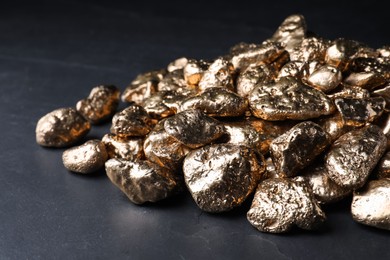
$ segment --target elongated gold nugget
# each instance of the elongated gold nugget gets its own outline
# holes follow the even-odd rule
[[[103,167],[108,157],[104,144],[99,140],[90,140],[85,143],[79,146],[73,147],[64,151],[62,157],[63,163],[66,168],[71,171],[84,174],[92,173],[98,170]]]
[[[200,148],[189,153],[185,159],[183,165],[184,178],[187,186],[194,200],[201,209],[208,212],[220,212],[227,211],[242,204],[245,200],[255,189],[265,169],[264,160],[262,156],[257,154],[251,148],[229,144],[215,144]]]
[[[37,124],[36,129],[36,141],[39,145],[49,147],[66,147],[71,145],[75,143],[84,137],[89,131],[91,127],[89,122],[78,112],[73,108],[60,108],[62,109],[57,109],[47,114],[40,119]]]
[[[286,18],[279,27],[274,34],[270,40],[276,41],[282,43],[286,50],[290,51],[299,46],[306,35],[306,29],[307,31],[305,19],[302,15],[291,15]]]

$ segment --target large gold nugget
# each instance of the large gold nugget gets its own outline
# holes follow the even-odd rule
[[[371,122],[378,118],[383,112],[386,104],[385,100],[381,97],[373,97],[375,98],[357,99],[343,98],[339,98],[335,99],[335,103],[337,108],[341,115],[344,124],[346,125],[359,127]]]
[[[237,82],[236,90],[238,95],[242,97],[247,97],[257,84],[262,84],[272,82],[274,77],[276,73],[268,67],[264,65],[261,65],[257,66],[250,66],[245,69],[238,75]]]
[[[162,80],[166,73],[166,70],[160,70],[156,71],[153,71],[138,75],[124,91],[122,94],[121,98],[123,102],[134,102],[138,104],[142,104],[144,99],[149,97],[157,91],[157,87],[158,83]]]
[[[384,156],[382,158],[378,164],[376,169],[377,171],[377,177],[380,178],[390,178],[390,152],[386,152]]]
[[[243,115],[248,107],[248,101],[235,93],[224,88],[208,88],[202,93],[194,97],[184,100],[181,106],[182,111],[193,109],[198,109],[206,114],[210,116],[223,117],[234,117]]]
[[[336,88],[340,83],[342,79],[342,75],[340,71],[337,69],[333,67],[328,65],[325,65],[320,67],[316,70],[308,77],[307,81],[309,85],[326,93]]]
[[[220,212],[227,211],[242,204],[245,200],[255,189],[265,169],[263,156],[255,153],[252,149],[242,146],[238,146],[230,144],[213,144],[215,145],[206,146],[193,151],[188,154],[184,161],[183,168],[184,176],[186,184],[194,200],[201,209],[208,212]]]
[[[362,191],[355,192],[352,203],[351,208],[352,216],[354,220],[362,224],[371,226],[383,229],[390,230],[390,178],[385,178],[383,179],[370,181]]]
[[[149,133],[152,127],[153,122],[144,108],[138,105],[133,104],[125,109],[115,114],[112,120],[111,133],[115,134],[122,137],[131,136],[144,136]]]
[[[288,131],[271,142],[270,149],[271,157],[278,171],[279,172],[289,177],[295,176],[297,172],[311,163],[330,143],[330,139],[327,133],[318,125],[310,121],[306,121],[298,124]]]
[[[325,159],[325,164],[330,178],[339,185],[344,187],[351,188],[355,190],[363,186],[366,181],[368,176],[382,156],[385,151],[387,143],[387,140],[381,129],[377,126],[373,125],[368,125],[368,126],[346,133],[336,140],[332,146]]]
[[[148,161],[144,161],[136,160],[130,161],[122,159],[111,159],[106,162],[105,166],[107,175],[112,182],[135,204],[141,204],[147,202],[155,202],[166,198],[174,193],[177,186],[177,184],[170,170]]]
[[[291,15],[285,19],[276,31],[270,40],[276,41],[282,43],[286,50],[290,52],[295,48],[300,46],[302,41],[306,35],[306,23],[304,17],[301,15]]]
[[[223,125],[218,121],[206,115],[198,110],[188,110],[177,114],[174,116],[166,119],[164,123],[164,127],[167,133],[183,144],[191,148],[197,148],[203,146],[212,142],[222,136],[225,132]]]
[[[108,85],[102,85],[96,87],[92,89],[88,98],[80,100],[76,105],[76,109],[89,121],[93,124],[97,124],[102,122],[107,119],[114,114],[116,110],[119,103],[120,92],[118,88],[114,86]]]
[[[349,195],[352,191],[352,189],[346,188],[338,185],[328,177],[328,173],[326,168],[322,161],[318,164],[313,164],[309,167],[305,168],[302,174],[308,181],[311,186],[316,199],[321,203],[325,204],[335,202],[340,200],[344,198]]]
[[[103,136],[102,141],[106,147],[109,158],[120,158],[129,160],[136,159],[140,159],[144,158],[143,145],[143,138],[139,137],[120,137],[113,134],[107,134]]]
[[[98,170],[103,167],[108,157],[104,144],[99,140],[90,140],[85,143],[79,146],[68,149],[63,152],[62,159],[64,165],[69,171],[85,174],[92,173]]]
[[[164,124],[165,119],[158,123],[150,133],[146,137],[143,145],[146,158],[150,161],[156,163],[160,165],[176,171],[181,167],[183,159],[191,149],[181,143],[171,136],[165,131]]]
[[[233,79],[234,67],[229,61],[224,58],[220,57],[215,60],[209,67],[207,71],[204,72],[203,76],[200,80],[198,86],[199,84],[199,91],[203,91],[208,88],[215,87],[225,87],[230,90],[234,90]]]
[[[247,218],[252,225],[260,231],[272,233],[281,233],[289,231],[295,225],[303,229],[311,229],[315,228],[325,220],[325,215],[319,206],[313,194],[310,186],[303,177],[296,177],[291,179],[283,178],[277,178],[267,179],[261,182],[258,186],[250,209],[247,214]]]
[[[66,147],[71,145],[83,138],[89,131],[91,127],[90,123],[78,112],[73,108],[61,108],[53,111],[47,114],[40,119],[37,124],[36,129],[36,141],[39,145],[49,147]]]
[[[299,81],[291,77],[281,78],[278,82],[271,84],[261,84],[256,87],[249,96],[249,104],[253,115],[266,120],[283,120],[287,119],[302,120],[319,117],[318,116],[332,114],[335,110],[333,102],[322,92],[305,85]]]

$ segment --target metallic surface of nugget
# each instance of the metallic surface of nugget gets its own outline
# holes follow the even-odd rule
[[[36,129],[36,141],[39,145],[49,147],[66,147],[71,145],[75,143],[84,137],[89,131],[91,127],[90,123],[77,111],[73,108],[61,108],[53,111],[47,114],[40,119],[37,124]]]
[[[229,136],[229,141],[228,139],[227,143],[232,144],[246,146],[254,149],[259,152],[262,152],[262,142],[263,142],[261,134],[252,126],[249,124],[237,124],[231,123],[233,124],[224,124],[224,127],[228,136]]]
[[[68,149],[63,152],[62,159],[64,165],[69,171],[85,174],[92,173],[98,170],[103,167],[108,157],[104,144],[99,140],[90,140],[79,146],[73,147]]]
[[[298,171],[310,164],[330,143],[330,139],[327,133],[318,125],[310,121],[306,121],[296,125],[288,131],[273,140],[270,145],[270,153],[274,164],[278,172],[283,174],[286,176],[291,177],[296,175]]]
[[[390,178],[390,152],[386,152],[384,156],[381,159],[378,164],[376,169],[377,171],[377,177],[381,179],[382,178]]]
[[[208,212],[220,212],[227,211],[242,204],[246,199],[255,189],[265,169],[264,161],[263,157],[247,147],[228,144],[215,144],[200,148],[189,153],[185,159],[183,165],[184,178],[187,186],[194,200],[201,209]]]
[[[333,67],[328,65],[325,65],[320,67],[316,70],[308,77],[307,82],[312,86],[315,88],[320,90],[326,93],[336,88],[340,83],[342,79],[342,75],[340,71],[337,69]]]
[[[197,60],[189,59],[187,63],[183,69],[183,74],[184,78],[189,85],[197,86],[202,78],[204,73],[208,68],[210,64],[207,62],[203,60]]]
[[[387,140],[381,129],[377,126],[373,125],[369,125],[362,128],[354,130],[343,135],[335,141],[326,156],[325,161],[325,165],[327,169],[329,177],[340,186],[351,188],[355,190],[363,186],[372,170],[380,159],[385,151],[387,143]]]
[[[170,91],[174,90],[174,91],[182,89],[187,87],[188,86],[184,78],[183,71],[182,69],[178,69],[173,71],[166,74],[162,80],[158,83],[157,88],[158,91]]]
[[[218,121],[206,115],[198,110],[187,110],[166,119],[164,123],[164,127],[167,133],[183,144],[191,148],[197,148],[204,145],[208,144],[222,136],[225,132],[222,124]]]
[[[353,58],[354,54],[356,54],[358,51],[361,44],[357,42],[352,40],[348,40],[341,38],[339,38],[332,42],[331,46],[327,49],[326,53],[325,58],[326,63],[335,67],[341,70],[341,71],[345,71],[349,66]]]
[[[248,101],[235,93],[224,88],[217,87],[219,88],[209,88],[200,94],[196,96],[190,98],[183,101],[181,107],[181,111],[193,109],[197,109],[201,111],[210,116],[223,117],[234,117],[243,115],[248,107]]]
[[[118,113],[116,113],[112,119],[111,133],[115,134],[122,137],[127,136],[144,136],[149,133],[152,127],[153,123],[152,119],[149,116],[146,110],[141,106],[134,104],[131,105]]]
[[[113,134],[107,134],[103,136],[102,141],[106,147],[107,152],[109,158],[120,158],[129,160],[136,159],[140,159],[144,158],[143,147],[143,138],[139,137],[120,137]]]
[[[221,57],[213,61],[210,65],[208,69],[204,73],[198,84],[200,92],[208,88],[215,87],[225,87],[230,90],[234,90],[233,81],[234,66],[226,59]]]
[[[110,85],[99,85],[101,86],[94,87],[89,94],[88,98],[80,100],[76,105],[77,111],[82,114],[85,118],[93,124],[97,124],[102,122],[107,119],[114,114],[119,104],[120,92],[118,88],[114,86]]]
[[[383,229],[390,230],[390,178],[385,178],[383,179],[370,181],[363,189],[358,191],[354,193],[353,199],[351,207],[352,216],[354,220],[362,224],[371,226]]]
[[[305,85],[302,83],[291,77],[286,77],[273,84],[264,84],[256,86],[249,96],[249,104],[253,115],[266,120],[283,120],[287,119],[300,120],[315,118],[324,115],[332,114],[335,110],[333,102],[322,92]]]
[[[187,64],[188,63],[188,59],[184,57],[182,57],[175,60],[168,64],[167,69],[168,72],[170,72],[181,69],[185,69],[184,68]]]
[[[257,66],[250,66],[245,69],[239,74],[237,79],[236,90],[237,94],[241,96],[242,97],[247,97],[257,84],[262,84],[272,82],[275,73],[273,73],[271,69],[264,65],[259,65]]]
[[[330,45],[330,41],[322,38],[316,37],[307,37],[309,38],[304,38],[300,44],[292,50],[288,52],[290,52],[290,60],[295,61],[304,61],[302,62],[318,61],[322,62],[325,58],[325,54],[327,49]]]
[[[276,41],[282,43],[286,50],[290,52],[295,48],[299,46],[306,35],[306,23],[304,17],[301,15],[291,15],[286,18],[278,28],[270,40]]]
[[[146,202],[155,202],[166,198],[173,194],[177,186],[177,184],[172,173],[168,169],[151,162],[147,161],[136,160],[130,161],[122,159],[110,159],[105,163],[105,167],[107,175],[114,185],[115,184],[129,199],[129,200],[136,204],[142,204]]]
[[[273,178],[262,181],[258,186],[250,209],[247,213],[247,219],[254,227],[263,232],[276,233],[281,233],[289,231],[295,225],[303,229],[311,229],[315,228],[325,220],[325,216],[312,193],[311,187],[303,177],[296,177],[291,179],[285,178]]]

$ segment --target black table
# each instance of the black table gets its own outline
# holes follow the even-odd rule
[[[35,125],[40,117],[56,108],[74,106],[79,99],[86,97],[93,86],[103,83],[115,84],[122,89],[139,73],[164,67],[171,61],[182,56],[197,58],[214,58],[227,52],[229,47],[239,42],[260,42],[269,37],[287,15],[298,12],[305,15],[309,29],[327,38],[345,37],[365,42],[376,48],[389,43],[388,10],[380,1],[344,3],[337,1],[326,2],[298,1],[273,1],[263,5],[242,1],[231,3],[204,1],[181,1],[136,3],[92,1],[21,2],[1,3],[0,12],[0,115],[2,120],[0,142],[0,259],[111,259],[120,258],[145,259],[390,259],[389,232],[360,225],[352,220],[349,211],[350,199],[324,207],[329,219],[321,230],[314,232],[295,230],[291,233],[279,235],[260,233],[247,222],[245,214],[250,206],[249,202],[239,209],[225,214],[206,214],[199,210],[188,193],[158,203],[141,206],[133,205],[101,172],[93,176],[82,176],[68,172],[63,166],[61,160],[62,149],[45,149],[35,144]],[[108,124],[94,128],[87,138],[101,138],[109,129]]]

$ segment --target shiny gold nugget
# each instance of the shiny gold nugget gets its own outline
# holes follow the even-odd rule
[[[304,38],[299,46],[295,47],[294,49],[290,51],[290,59],[293,61],[301,61],[305,62],[316,61],[320,61],[320,62],[324,61],[327,48],[330,46],[330,41],[322,38],[316,37],[307,37],[309,38]]]
[[[333,67],[328,65],[325,65],[320,67],[316,70],[308,77],[307,82],[312,86],[326,93],[336,88],[340,83],[342,79],[342,75],[340,71],[337,69]]]
[[[37,124],[36,129],[36,141],[39,145],[49,147],[66,147],[71,145],[75,143],[84,137],[89,131],[91,127],[89,122],[78,112],[73,108],[60,108],[62,109],[57,109],[47,114],[40,119]]]
[[[368,125],[368,126],[346,133],[336,140],[332,146],[325,159],[325,164],[330,178],[339,185],[344,187],[353,189],[355,190],[363,186],[372,170],[385,152],[387,140],[381,129],[377,126],[373,125]]]
[[[150,161],[173,170],[179,170],[182,164],[184,158],[191,149],[178,141],[173,137],[166,132],[164,125],[165,120],[161,120],[147,136],[145,140],[143,145],[146,158]]]
[[[311,187],[303,177],[296,177],[291,179],[283,178],[279,178],[267,179],[261,182],[258,186],[250,209],[247,213],[247,219],[254,227],[263,232],[276,233],[280,233],[288,231],[295,225],[303,229],[311,229],[315,228],[325,220],[325,215],[322,211],[312,193]]]
[[[275,77],[275,73],[268,67],[264,65],[259,65],[257,66],[250,66],[245,69],[238,75],[236,89],[237,94],[241,96],[242,97],[247,97],[257,84],[264,84],[272,82],[274,77]]]
[[[198,109],[206,114],[210,116],[223,117],[234,117],[243,115],[248,107],[248,101],[235,93],[224,88],[209,88],[205,90],[205,91],[198,95],[185,100],[183,102],[181,106],[181,111],[193,109]]]
[[[136,159],[140,159],[144,158],[143,147],[143,138],[139,137],[120,137],[113,134],[107,134],[103,136],[102,141],[106,148],[109,158],[120,158],[129,160]]]
[[[380,161],[377,166],[377,177],[380,178],[390,178],[390,152],[386,152],[385,154]]]
[[[215,87],[225,87],[230,90],[234,91],[233,80],[234,67],[229,61],[224,58],[220,57],[215,60],[210,65],[207,71],[205,71],[199,83],[199,91],[203,91],[208,88]]]
[[[184,88],[187,88],[187,84],[184,78],[183,71],[183,69],[177,69],[165,75],[163,79],[158,83],[158,91],[177,91]]]
[[[332,42],[332,45],[328,48],[326,52],[325,59],[326,63],[335,67],[343,71],[347,70],[354,56],[358,51],[361,44],[357,42],[352,40],[348,40],[341,38],[339,38]]]
[[[385,178],[383,179],[370,181],[363,190],[359,190],[358,192],[355,192],[352,203],[351,208],[352,216],[354,220],[362,224],[371,226],[383,229],[390,230],[390,178]]]
[[[253,115],[266,120],[283,120],[287,119],[300,120],[315,118],[324,115],[332,114],[335,110],[333,102],[322,92],[305,85],[294,78],[288,77],[280,79],[277,83],[271,84],[263,84],[259,85],[253,90],[249,96],[249,104]]]
[[[314,164],[304,169],[302,174],[308,181],[311,186],[316,199],[321,203],[326,204],[335,202],[340,200],[352,193],[352,189],[340,186],[333,181],[328,177],[328,173],[326,168],[322,161],[321,163]]]
[[[92,89],[88,98],[80,100],[76,105],[76,109],[89,121],[93,124],[98,124],[104,121],[114,114],[116,110],[119,103],[120,92],[118,88],[114,86],[110,85],[101,85]]]
[[[311,163],[330,143],[330,139],[327,133],[318,125],[310,121],[306,121],[298,124],[282,135],[273,140],[270,145],[270,153],[273,161],[278,172],[288,177],[295,176],[297,172]]]
[[[292,15],[287,17],[278,28],[272,37],[271,40],[282,43],[286,50],[290,52],[295,48],[300,46],[302,41],[306,35],[306,23],[304,17],[301,15]]]
[[[135,104],[133,104],[125,109],[115,114],[112,120],[111,133],[115,134],[122,137],[131,136],[144,136],[149,133],[153,125],[153,121],[149,116],[144,108]]]
[[[386,104],[385,100],[381,97],[375,97],[373,98],[359,99],[339,98],[335,99],[335,103],[337,108],[341,115],[344,124],[351,126],[362,126],[368,123],[372,122],[380,116],[383,112]]]
[[[197,148],[205,145],[210,143],[214,141],[223,135],[225,131],[222,124],[218,121],[206,115],[198,110],[187,110],[166,119],[164,123],[164,127],[167,133],[183,144],[191,148]]]
[[[136,204],[142,204],[146,202],[155,202],[166,198],[173,194],[177,186],[177,184],[172,173],[168,169],[151,162],[136,160],[130,161],[122,159],[111,159],[106,162],[105,166],[107,175],[114,185],[115,184],[129,199],[129,200]]]
[[[238,146],[230,144],[213,144],[215,145],[206,146],[193,151],[188,154],[184,161],[183,168],[184,176],[186,184],[194,200],[201,209],[208,212],[220,212],[227,211],[242,204],[246,199],[255,189],[264,171],[264,160],[261,155],[256,154],[252,149],[242,146]]]
[[[98,170],[103,167],[108,157],[104,144],[99,140],[90,140],[85,143],[79,146],[73,147],[64,151],[62,156],[62,160],[65,167],[70,171],[85,174],[92,173]]]
[[[210,64],[207,62],[203,60],[196,60],[190,59],[192,60],[188,60],[188,62],[183,69],[184,78],[189,85],[197,86],[202,78],[204,73],[208,68]]]
[[[257,132],[255,128],[248,124],[225,124],[224,127],[229,138],[227,142],[227,143],[236,145],[240,145],[244,146],[249,147],[259,152],[262,152],[263,144],[263,140],[261,134]]]
[[[354,129],[354,127],[352,126],[345,125],[339,113],[330,116],[326,116],[318,119],[316,122],[318,124],[323,128],[325,132],[327,132],[331,140],[331,142],[333,142],[339,138],[342,135]]]
[[[167,69],[168,72],[172,72],[176,70],[183,69],[187,64],[188,63],[188,59],[184,57],[182,57],[175,60],[168,64]]]

